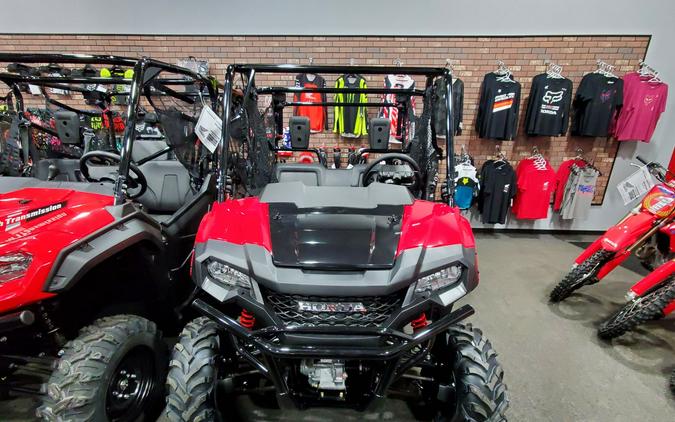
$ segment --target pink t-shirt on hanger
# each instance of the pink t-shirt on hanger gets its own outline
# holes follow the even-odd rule
[[[617,120],[614,132],[615,137],[620,141],[638,141],[649,142],[661,114],[665,109],[668,91],[668,84],[661,82],[648,82],[652,77],[642,77],[636,72],[626,74],[623,78],[624,84],[624,93],[623,106]]]

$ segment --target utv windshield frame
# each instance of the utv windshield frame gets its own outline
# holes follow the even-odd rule
[[[446,173],[445,172],[448,205],[453,206],[454,178],[454,132],[452,88],[452,75],[447,68],[387,66],[342,66],[320,65],[268,64],[236,64],[227,66],[223,87],[222,136],[219,150],[218,175],[217,180],[218,202],[227,200],[227,175],[230,162],[230,144],[232,119],[242,110],[242,104],[235,111],[233,99],[234,82],[238,75],[245,83],[243,94],[244,101],[255,94],[316,93],[402,94],[413,96],[423,96],[433,85],[435,78],[443,78],[447,94],[445,100],[447,115],[445,123],[446,132],[445,147]],[[255,79],[258,74],[278,74],[280,73],[312,73],[326,75],[338,75],[346,73],[369,75],[401,74],[426,77],[425,89],[373,88],[336,88],[332,87],[322,88],[276,86],[256,88]],[[282,107],[299,105],[314,106],[354,106],[355,103],[327,102],[304,103],[293,101],[283,103]],[[400,105],[384,102],[357,104],[368,107],[396,107]],[[433,122],[431,128],[432,143],[437,150],[437,138]],[[377,152],[408,152],[399,150],[386,150]]]
[[[180,86],[197,85],[208,90],[208,100],[212,108],[216,109],[218,104],[218,84],[211,78],[182,67],[146,57],[134,58],[109,55],[67,54],[46,54],[0,53],[0,63],[15,63],[21,65],[34,64],[60,64],[123,66],[134,70],[133,78],[111,78],[96,76],[75,76],[71,75],[53,76],[24,72],[18,73],[0,72],[0,81],[9,86],[11,94],[7,99],[12,97],[17,111],[21,112],[25,110],[21,84],[38,85],[47,102],[63,109],[86,115],[100,115],[108,112],[110,137],[114,139],[112,112],[108,109],[99,113],[75,108],[49,97],[45,88],[54,88],[83,93],[92,92],[84,87],[85,84],[116,85],[130,85],[129,93],[109,91],[105,94],[108,100],[113,96],[127,96],[125,127],[122,139],[118,172],[113,191],[114,205],[122,205],[126,200],[126,182],[129,176],[130,165],[132,158],[133,143],[137,136],[136,129],[142,94],[154,108],[152,98],[161,95],[171,96],[192,104],[201,99],[201,94],[188,94],[174,90],[170,86]],[[144,157],[143,163],[167,152],[168,148],[148,157]],[[161,78],[162,72],[171,73],[173,77]],[[26,65],[27,70],[34,69]]]

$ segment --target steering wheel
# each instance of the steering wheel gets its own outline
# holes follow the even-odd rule
[[[89,164],[100,165],[119,165],[121,159],[118,154],[105,151],[91,151],[81,156],[79,161],[81,174],[88,182],[107,182],[116,183],[111,177],[102,177],[98,179],[92,177],[89,172]],[[126,181],[127,188],[137,190],[137,192],[126,195],[130,199],[134,199],[143,195],[146,191],[148,187],[147,181],[143,173],[135,164],[130,162],[129,165],[129,176]]]
[[[362,181],[362,185],[365,187],[372,183],[370,174],[374,172],[377,165],[383,162],[389,162],[395,160],[399,160],[404,162],[412,168],[414,177],[414,184],[408,187],[413,193],[420,189],[422,185],[422,179],[419,164],[411,157],[405,154],[399,153],[391,153],[387,154],[384,154],[367,165],[363,172]]]

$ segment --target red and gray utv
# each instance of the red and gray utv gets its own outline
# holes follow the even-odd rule
[[[181,324],[181,310],[194,288],[188,280],[190,256],[199,222],[215,197],[215,182],[211,177],[212,157],[197,140],[193,126],[206,102],[217,105],[218,88],[213,80],[182,68],[150,59],[133,59],[109,56],[0,54],[0,61],[9,64],[0,79],[9,88],[8,103],[3,115],[7,129],[0,141],[7,153],[0,184],[0,388],[7,397],[19,393],[36,393],[42,401],[37,417],[54,421],[134,421],[144,414],[149,420],[161,411],[168,354],[160,330],[177,332]],[[41,389],[34,386],[41,373],[50,377]],[[120,76],[110,76],[109,68],[121,69]]]
[[[375,399],[397,392],[415,396],[414,403],[428,411],[428,418],[437,421],[503,421],[508,402],[503,372],[490,343],[477,328],[459,323],[474,313],[472,306],[453,307],[456,302],[478,286],[476,247],[470,224],[453,205],[454,175],[451,97],[442,104],[431,88],[439,77],[451,93],[452,79],[447,70],[436,68],[240,65],[228,67],[224,87],[222,142],[219,149],[218,198],[200,224],[194,250],[192,277],[200,290],[192,304],[203,316],[187,324],[174,349],[167,381],[168,394],[166,416],[171,421],[232,420],[232,397],[238,394],[275,395],[280,406],[334,406],[364,409]],[[390,148],[390,121],[372,118],[369,125],[369,142],[347,168],[327,168],[320,159],[321,151],[311,148],[309,121],[305,116],[290,118],[290,147],[280,147],[264,112],[264,95],[273,95],[272,109],[297,106],[392,107],[398,110],[401,143],[397,149]],[[421,78],[425,89],[366,88],[258,87],[256,80],[280,80],[278,74],[289,73],[368,75],[405,74]],[[448,110],[445,152],[437,146],[431,110],[440,105]],[[284,100],[284,95],[301,93],[344,94],[331,101]],[[287,157],[288,152],[313,152],[319,157],[312,163],[296,163]],[[439,161],[444,154],[446,168],[444,186],[437,187]],[[413,116],[412,97],[422,97],[421,116]],[[233,94],[233,81],[240,76],[244,86]],[[363,96],[383,96],[384,101],[354,100]],[[439,187],[442,201],[434,202]],[[361,157],[367,153],[370,161],[364,164]]]

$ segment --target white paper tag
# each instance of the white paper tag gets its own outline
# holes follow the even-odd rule
[[[221,141],[222,135],[222,120],[210,107],[206,106],[202,109],[194,131],[202,143],[211,153],[214,153]]]
[[[29,88],[29,92],[33,95],[41,95],[41,91],[39,87],[38,86],[29,84],[28,86]]]
[[[624,205],[627,205],[646,194],[655,184],[655,183],[647,167],[643,166],[637,171],[617,185],[617,188],[624,202]]]

